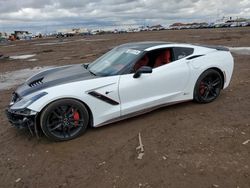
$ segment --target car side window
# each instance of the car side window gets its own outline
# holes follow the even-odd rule
[[[174,47],[173,49],[174,59],[175,61],[183,58],[192,54],[193,54],[194,50],[193,48],[181,47]]]
[[[172,48],[162,48],[164,49],[159,49],[148,52],[139,60],[135,63],[134,67],[134,71],[138,70],[140,67],[144,66],[148,66],[154,68],[160,67],[161,66],[172,62],[173,60],[173,55]]]
[[[172,62],[172,50],[171,48],[168,48],[164,49],[159,50],[159,52],[158,52],[154,61],[153,69],[154,68],[155,68],[168,64]]]
[[[135,63],[133,70],[135,72],[136,71],[143,66],[149,66],[149,58],[147,54],[144,55],[144,56]]]

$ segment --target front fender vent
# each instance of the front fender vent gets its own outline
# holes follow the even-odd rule
[[[99,93],[95,91],[92,91],[88,93],[90,95],[100,100],[110,104],[113,105],[118,105],[120,104],[116,101],[110,98]]]
[[[35,80],[28,84],[30,87],[35,87],[39,85],[43,84],[43,78],[38,78],[40,79]]]

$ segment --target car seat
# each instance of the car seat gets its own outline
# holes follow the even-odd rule
[[[145,66],[147,66],[149,61],[149,59],[147,55],[143,56],[134,66],[134,70],[137,71],[140,67]]]
[[[170,49],[168,49],[166,50],[159,55],[156,59],[154,66],[154,68],[161,66],[165,64],[167,64],[171,62],[171,53]]]

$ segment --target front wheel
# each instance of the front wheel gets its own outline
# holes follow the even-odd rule
[[[198,79],[195,86],[194,93],[194,100],[199,103],[207,103],[211,102],[216,99],[219,95],[223,85],[223,80],[219,72],[215,70],[211,69],[205,71]]]
[[[41,128],[45,135],[50,139],[56,141],[65,141],[73,139],[77,137],[86,131],[89,120],[89,115],[87,110],[85,106],[80,102],[76,100],[70,99],[60,99],[50,104],[42,111],[40,120]]]

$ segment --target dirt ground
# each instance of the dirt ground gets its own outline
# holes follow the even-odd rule
[[[250,188],[250,143],[242,144],[250,138],[250,55],[241,55],[233,54],[235,61],[235,67],[232,81],[229,88],[223,91],[218,99],[211,103],[202,105],[191,102],[175,105],[159,109],[150,113],[99,128],[91,128],[82,136],[72,141],[56,143],[50,142],[44,137],[39,139],[30,136],[29,132],[17,130],[10,126],[3,111],[9,102],[11,93],[14,89],[0,91],[0,187],[57,187],[106,187],[118,187],[175,188],[209,188],[213,187],[234,188]],[[237,47],[250,46],[250,27],[246,28],[167,31],[148,32],[81,37],[75,37],[61,40],[57,39],[43,39],[28,41],[18,41],[5,45],[0,45],[0,52],[6,56],[36,53],[37,61],[31,62],[24,60],[0,60],[0,76],[5,72],[40,66],[61,65],[90,62],[116,45],[132,41],[142,41],[153,40],[207,44]],[[141,160],[137,159],[138,134],[140,131],[145,150],[145,154]]]

